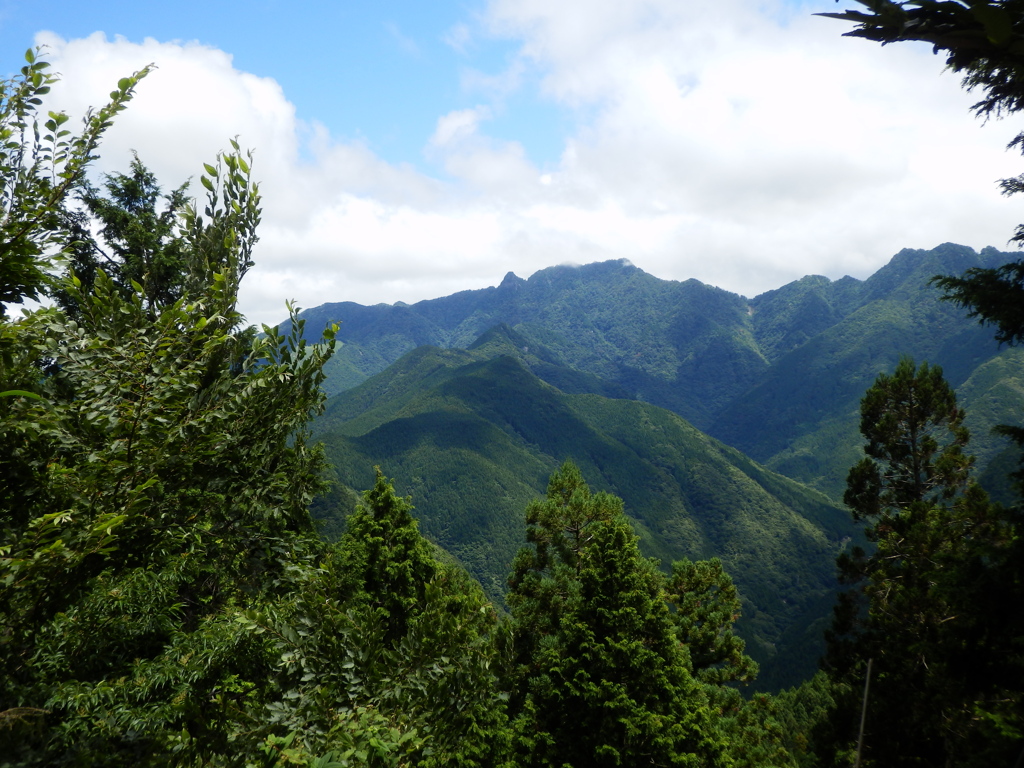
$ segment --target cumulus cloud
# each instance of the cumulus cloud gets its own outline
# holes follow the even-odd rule
[[[501,72],[464,72],[462,86],[485,102],[472,108],[438,112],[433,133],[423,137],[424,155],[445,171],[443,178],[387,162],[361,143],[339,140],[324,126],[302,120],[276,81],[236,70],[229,53],[190,42],[110,40],[100,34],[72,42],[41,34],[64,81],[52,97],[73,112],[100,102],[119,77],[152,61],[158,66],[105,141],[100,170],[125,170],[133,148],[170,188],[198,171],[233,136],[256,149],[256,175],[261,178],[266,207],[256,266],[243,288],[242,309],[255,321],[276,322],[288,297],[308,307],[329,301],[408,302],[494,284],[509,270],[524,276],[551,264],[623,257],[661,278],[700,280],[751,296],[809,273],[865,277],[903,247],[930,247],[949,239],[977,247],[1005,242],[1020,217],[1018,202],[999,198],[995,180],[1021,171],[1019,159],[1003,149],[1015,131],[1007,124],[982,126],[967,113],[972,100],[927,50],[844,39],[842,23],[793,13],[791,5],[725,0],[710,4],[658,0],[492,0],[482,13],[448,31],[446,42],[460,51],[498,37],[518,50]],[[489,136],[496,100],[539,80],[540,94],[572,115],[558,164],[540,169],[519,142]]]

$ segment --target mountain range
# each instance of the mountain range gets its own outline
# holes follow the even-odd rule
[[[739,587],[745,610],[738,628],[763,668],[762,687],[775,688],[812,672],[834,592],[834,557],[858,531],[839,502],[847,470],[859,457],[858,402],[879,372],[891,370],[902,353],[940,365],[967,409],[980,469],[1006,466],[1009,448],[988,432],[994,423],[1018,421],[1024,398],[1024,358],[1017,349],[1004,348],[928,284],[931,276],[1008,262],[1013,255],[947,244],[929,251],[903,250],[869,279],[808,277],[751,299],[691,280],[680,282],[657,279],[623,260],[542,270],[525,280],[509,272],[500,285],[409,305],[327,304],[301,313],[311,338],[327,323],[338,322],[340,347],[329,367],[327,411],[313,424],[335,471],[335,491],[317,507],[329,530],[352,505],[352,490],[370,487],[376,464],[415,502],[423,533],[467,567],[499,602],[512,555],[522,543],[525,503],[543,493],[548,474],[566,458],[574,459],[593,488],[622,496],[646,552],[664,565],[682,557],[720,557]],[[995,493],[1002,492],[998,474],[988,473]]]

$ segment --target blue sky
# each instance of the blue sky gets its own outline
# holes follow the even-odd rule
[[[1003,149],[1019,128],[1010,122],[981,125],[967,111],[972,100],[925,47],[887,46],[842,37],[843,23],[810,15],[845,7],[830,0],[559,0],[477,0],[421,2],[179,2],[171,4],[0,1],[1,71],[14,72],[26,47],[43,42],[63,79],[52,95],[52,106],[76,114],[101,101],[116,79],[151,61],[158,66],[104,142],[96,173],[125,170],[134,149],[170,188],[195,175],[233,135],[255,150],[266,206],[256,266],[243,285],[242,308],[256,322],[280,319],[285,298],[307,307],[330,301],[409,302],[498,283],[509,270],[525,277],[546,266],[624,257],[662,279],[698,279],[751,297],[807,274],[866,277],[903,247],[929,248],[946,241],[1002,247],[1022,217],[1019,202],[1000,197],[995,181],[1022,171],[1020,158]]]
[[[467,41],[460,50],[456,38],[459,28],[474,26],[479,4],[447,0],[363,2],[196,2],[192,0],[163,4],[111,1],[94,4],[62,1],[43,4],[20,0],[0,5],[0,40],[4,51],[22,53],[40,29],[49,29],[66,39],[83,38],[97,31],[137,42],[152,36],[162,41],[196,41],[232,54],[236,68],[278,81],[301,114],[329,126],[340,138],[362,140],[376,153],[392,162],[404,162],[431,168],[422,151],[439,113],[475,106],[483,95],[494,107],[489,132],[497,137],[521,142],[540,165],[557,162],[570,112],[543,98],[535,91],[536,72],[523,72],[524,83],[513,93],[497,95],[473,84],[474,76],[500,76],[515,56],[517,43],[494,35]],[[20,57],[8,61],[8,72],[21,65]]]

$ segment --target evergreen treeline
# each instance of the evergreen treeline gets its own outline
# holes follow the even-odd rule
[[[852,548],[838,563],[849,589],[837,608],[823,671],[796,689],[744,699],[740,686],[758,672],[733,630],[741,600],[720,560],[678,560],[667,573],[640,553],[638,537],[617,495],[590,490],[579,467],[567,461],[551,472],[545,495],[526,504],[522,546],[508,577],[507,616],[496,610],[478,583],[421,535],[410,504],[378,469],[335,542],[320,537],[308,507],[327,486],[325,453],[309,438],[308,423],[323,407],[324,369],[333,352],[332,330],[317,344],[307,344],[295,311],[290,333],[246,328],[235,306],[239,283],[251,265],[261,204],[248,157],[235,144],[200,176],[206,201],[189,203],[182,189],[165,196],[140,161],[96,191],[83,178],[100,138],[146,72],[121,80],[108,105],[90,114],[77,135],[61,113],[36,114],[53,76],[31,50],[21,74],[1,83],[0,295],[5,303],[48,294],[56,305],[0,322],[0,766],[610,766],[1011,765],[1024,744],[1021,537],[1017,513],[992,503],[972,478],[965,417],[939,368],[906,360],[877,378],[860,405],[864,458],[849,471],[845,501],[867,527],[868,548]],[[1001,331],[1016,342],[1024,332],[999,318]],[[968,282],[959,297],[973,307]]]

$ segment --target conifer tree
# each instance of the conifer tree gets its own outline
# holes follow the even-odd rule
[[[858,548],[839,558],[840,578],[855,587],[843,594],[829,638],[828,665],[834,678],[846,686],[832,720],[836,748],[853,745],[867,660],[872,659],[873,675],[864,743],[865,764],[941,766],[953,764],[976,764],[1007,755],[1007,739],[997,736],[980,714],[991,706],[995,689],[983,680],[995,647],[982,628],[990,624],[982,606],[989,602],[977,587],[991,579],[991,568],[1005,546],[1008,530],[1000,512],[968,477],[973,458],[963,453],[969,437],[962,423],[964,415],[940,369],[903,358],[892,375],[881,374],[862,400],[861,413],[866,457],[850,471],[845,499],[857,519],[869,521],[866,536],[876,546],[870,553]],[[975,646],[965,651],[966,638]]]
[[[512,614],[507,685],[510,695],[510,715],[522,764],[536,766],[716,765],[721,758],[722,745],[711,720],[706,697],[691,673],[685,650],[675,636],[663,593],[663,577],[639,552],[636,537],[624,515],[621,500],[606,493],[592,494],[574,464],[566,462],[551,478],[546,499],[531,503],[527,511],[527,539],[532,545],[518,554],[510,580],[509,604]]]
[[[704,561],[683,560],[673,563],[672,572],[666,584],[666,596],[673,609],[672,616],[679,639],[688,649],[694,673],[698,680],[711,686],[719,686],[731,682],[749,682],[757,676],[758,666],[744,651],[745,643],[732,629],[741,609],[740,602],[735,585],[717,557]]]
[[[335,548],[329,566],[333,575],[337,597],[349,606],[360,606],[378,612],[385,627],[387,639],[393,643],[405,636],[411,617],[423,608],[426,586],[438,573],[438,566],[427,543],[419,533],[417,521],[413,518],[410,500],[397,496],[387,478],[376,468],[375,486],[364,494],[364,501],[349,518],[346,531]]]
[[[265,716],[274,727],[290,733],[289,752],[293,759],[329,759],[340,766],[400,766],[486,768],[503,765],[508,748],[504,709],[498,697],[492,662],[496,615],[480,588],[460,567],[437,560],[429,543],[419,534],[409,499],[397,496],[390,481],[378,471],[375,484],[349,518],[346,533],[303,578],[300,588],[286,601],[246,614],[247,627],[255,634],[269,639],[275,649],[278,696],[268,707]]]
[[[130,174],[115,173],[106,175],[102,192],[86,181],[77,196],[82,208],[65,211],[63,221],[66,267],[65,276],[75,275],[89,291],[101,269],[127,295],[133,291],[133,283],[142,286],[145,302],[152,312],[169,305],[181,296],[186,273],[184,241],[178,230],[178,219],[187,207],[188,182],[167,194],[163,194],[154,174],[134,154]],[[53,297],[69,316],[77,319],[77,309],[67,291],[58,286]]]

